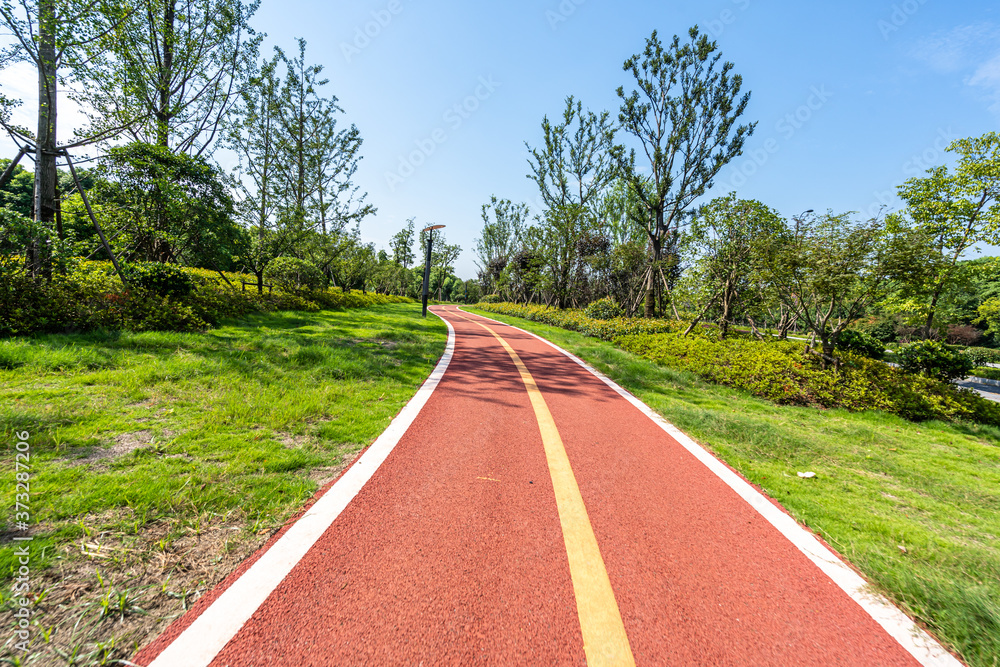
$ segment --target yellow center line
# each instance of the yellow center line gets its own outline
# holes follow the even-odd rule
[[[619,666],[630,666],[635,664],[618,606],[594,532],[560,435],[545,401],[531,374],[513,348],[491,328],[482,323],[456,313],[460,317],[485,329],[497,339],[507,352],[519,372],[526,389],[537,420],[554,489],[558,513],[565,544],[588,667]]]

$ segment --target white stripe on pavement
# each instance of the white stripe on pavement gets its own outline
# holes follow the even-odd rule
[[[391,452],[424,406],[439,383],[455,352],[455,331],[451,324],[444,320],[448,328],[448,341],[444,354],[428,378],[382,434],[325,494],[298,520],[242,575],[227,589],[187,628],[155,658],[149,667],[206,667],[237,633],[360,491]]]

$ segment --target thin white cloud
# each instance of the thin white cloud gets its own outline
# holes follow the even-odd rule
[[[977,87],[983,90],[986,95],[993,100],[990,110],[996,113],[1000,113],[1000,53],[988,61],[979,66],[973,75],[967,81],[970,86]]]
[[[948,31],[934,34],[920,39],[911,51],[913,57],[927,64],[934,70],[941,73],[954,73],[970,67],[981,60],[983,50],[993,46],[1000,31],[993,23],[981,22],[964,26],[959,26]]]
[[[1000,28],[991,22],[981,22],[955,28],[923,38],[918,42],[911,52],[912,57],[927,64],[931,69],[941,74],[964,75],[962,81],[990,104],[989,111],[1000,114],[1000,51],[996,48],[1000,37]]]

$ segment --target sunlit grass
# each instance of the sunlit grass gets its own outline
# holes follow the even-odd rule
[[[80,517],[115,517],[117,509],[128,508],[131,526],[107,525],[107,530],[135,531],[160,518],[196,518],[206,513],[223,515],[237,508],[256,528],[278,526],[318,488],[308,475],[314,469],[338,464],[375,439],[425,379],[443,351],[447,336],[444,324],[436,318],[421,319],[419,306],[403,304],[337,312],[263,314],[204,333],[128,333],[45,336],[0,340],[0,437],[6,445],[0,472],[11,483],[0,486],[5,507],[14,505],[14,432],[28,431],[31,448],[31,507],[35,552],[48,554],[32,567],[44,566],[60,547],[81,534]],[[11,542],[0,543],[0,578],[9,578],[13,562]],[[8,538],[13,515],[4,516]]]

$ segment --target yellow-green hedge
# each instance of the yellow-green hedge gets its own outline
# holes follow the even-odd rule
[[[962,419],[1000,426],[1000,405],[986,400],[975,393],[945,382],[906,373],[885,363],[847,352],[839,352],[840,368],[823,369],[817,356],[804,354],[804,344],[792,341],[762,341],[739,336],[718,342],[714,329],[702,329],[687,337],[677,334],[682,325],[673,321],[624,318],[597,320],[589,318],[580,310],[563,310],[506,303],[494,304],[479,303],[476,307],[490,312],[529,319],[609,340],[623,349],[671,368],[693,372],[708,381],[741,389],[780,404],[844,408],[854,411],[881,410],[915,421],[934,419]]]
[[[0,336],[25,335],[34,333],[83,331],[95,329],[118,330],[163,330],[186,331],[200,330],[224,320],[252,313],[285,310],[317,311],[322,309],[361,308],[390,303],[411,302],[409,298],[353,291],[346,293],[338,289],[291,294],[277,290],[260,294],[250,284],[244,292],[241,282],[255,282],[252,276],[227,272],[228,285],[216,272],[199,269],[183,268],[196,285],[191,293],[181,296],[162,296],[145,289],[124,287],[108,262],[79,262],[67,275],[55,275],[50,282],[34,281],[21,270],[22,263],[15,258],[0,257]]]

